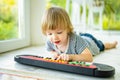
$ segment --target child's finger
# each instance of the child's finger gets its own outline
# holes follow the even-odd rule
[[[51,58],[52,56],[52,59],[55,59],[59,56],[56,54],[52,54]]]
[[[59,59],[64,60],[69,60],[69,56],[66,54],[61,54],[59,57]]]
[[[69,59],[69,55],[67,53],[66,58],[67,62]]]
[[[63,54],[62,57],[63,60],[66,60],[67,57],[66,54]]]
[[[61,54],[59,57],[59,59],[63,60],[67,59],[66,58],[65,54]]]
[[[67,60],[68,62],[69,58],[68,54],[64,54],[63,56],[63,60]]]
[[[61,58],[61,56],[58,56],[56,60],[60,60]]]

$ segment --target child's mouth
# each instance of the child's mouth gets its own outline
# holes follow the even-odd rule
[[[58,44],[60,43],[60,41],[56,41],[53,43]]]

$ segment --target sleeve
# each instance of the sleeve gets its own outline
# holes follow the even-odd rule
[[[76,39],[76,43],[75,44],[76,46],[75,47],[76,53],[80,54],[80,52],[81,54],[83,50],[88,47],[88,45],[86,41],[85,42],[85,38],[84,40],[81,36],[77,36]]]
[[[47,51],[53,51],[56,50],[52,47],[55,46],[49,41],[46,42],[46,47]]]

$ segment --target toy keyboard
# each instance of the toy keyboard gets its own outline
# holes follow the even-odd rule
[[[40,57],[42,56],[28,55],[16,55],[14,58],[15,61],[19,63],[26,64],[28,65],[41,67],[46,68],[52,69],[59,70],[67,72],[75,73],[83,75],[93,76],[98,77],[110,77],[114,75],[115,73],[115,68],[111,66],[103,64],[96,63],[90,64],[89,63],[76,61],[70,62],[59,60],[54,60],[50,58],[46,57],[48,58]]]

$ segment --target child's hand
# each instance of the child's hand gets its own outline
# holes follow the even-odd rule
[[[60,54],[57,59],[58,60],[64,60],[68,61],[69,59],[69,55],[67,54]]]
[[[53,51],[51,52],[52,56],[53,59],[57,59],[59,55],[57,52]]]

